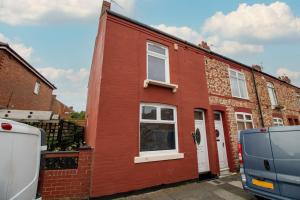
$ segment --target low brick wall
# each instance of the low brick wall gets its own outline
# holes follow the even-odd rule
[[[48,153],[45,156],[45,158],[51,158],[74,157],[78,157],[78,165],[77,169],[66,169],[46,170],[42,170],[40,176],[40,182],[39,189],[43,199],[47,200],[74,199],[88,199],[89,195],[90,182],[91,164],[91,159],[92,151],[89,147],[84,149],[80,149],[79,152],[70,152]]]

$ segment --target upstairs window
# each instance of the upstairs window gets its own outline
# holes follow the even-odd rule
[[[284,124],[282,118],[273,118],[273,125],[276,126],[284,126]]]
[[[236,113],[236,118],[238,129],[238,131],[246,130],[247,129],[251,129],[253,128],[253,124],[252,115],[247,113],[242,113],[238,112],[240,113]]]
[[[38,82],[36,82],[34,88],[34,92],[33,90],[34,94],[38,95],[40,91],[41,84]]]
[[[229,74],[231,86],[232,96],[235,97],[246,99],[248,99],[248,95],[247,90],[245,78],[244,74],[238,71],[231,69],[229,69]]]
[[[168,49],[165,47],[161,45],[151,42],[147,42],[147,79],[148,79],[161,82],[168,83],[170,82],[169,75],[169,64]]]
[[[274,85],[272,83],[268,82],[267,85],[268,92],[272,107],[273,106],[279,105],[278,104],[278,103],[275,91]]]
[[[176,107],[166,105],[156,104],[141,104],[140,109],[140,151],[141,155],[144,154],[175,152],[177,153],[177,124],[176,111]]]

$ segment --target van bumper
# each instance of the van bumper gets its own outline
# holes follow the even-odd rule
[[[290,198],[284,197],[283,197],[279,195],[274,194],[259,190],[251,188],[243,184],[244,189],[249,192],[255,195],[263,197],[268,199],[281,200],[295,200]]]

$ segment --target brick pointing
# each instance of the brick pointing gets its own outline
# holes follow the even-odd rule
[[[90,181],[91,163],[91,159],[92,149],[83,149],[85,150],[80,150],[78,154],[79,158],[78,167],[77,169],[55,170],[42,170],[40,177],[40,186],[43,199],[48,200],[60,200],[64,199],[73,200],[88,199],[89,195]],[[53,156],[57,156],[57,154],[53,154]]]

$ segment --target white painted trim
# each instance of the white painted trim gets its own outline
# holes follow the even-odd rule
[[[159,81],[147,79],[145,80],[144,81],[144,88],[146,88],[150,85],[152,85],[164,87],[172,89],[172,92],[175,93],[177,91],[178,87],[178,85],[174,84],[167,83]]]
[[[282,118],[278,117],[273,117],[272,120],[272,124],[275,126],[282,126],[280,125],[284,126],[284,122]],[[275,119],[276,122],[274,122]],[[280,121],[281,119],[281,123]]]
[[[244,112],[235,112],[236,124],[237,128],[238,126],[237,122],[244,122],[242,123],[251,122],[252,123],[252,127],[255,128],[255,126],[253,122],[253,118],[252,114]],[[243,115],[243,119],[244,117],[243,121],[242,119],[238,119],[237,116],[239,114]],[[245,114],[246,115],[247,115],[251,116],[251,120],[246,120]],[[246,128],[246,125],[245,126]]]
[[[228,68],[228,75],[230,83],[231,92],[232,96],[237,98],[249,100],[249,96],[247,87],[247,83],[245,74],[243,72],[230,68]],[[239,80],[238,75],[238,73],[243,75],[244,77],[244,81],[246,92],[246,98],[242,97],[241,98],[240,89],[239,81],[238,84],[239,96],[235,96],[233,93],[232,88],[232,83],[230,73],[230,71],[236,72],[237,74],[237,80]]]
[[[134,163],[138,163],[151,162],[167,160],[182,159],[184,158],[184,153],[175,153],[171,154],[162,154],[154,155],[142,156],[134,157]]]
[[[165,46],[158,43],[153,42],[151,41],[147,41],[146,44],[146,75],[147,79],[149,79],[148,74],[148,55],[162,59],[166,60],[165,61],[165,82],[162,83],[170,83],[170,78],[169,61],[169,56],[168,47]],[[166,54],[164,55],[160,54],[150,51],[148,51],[148,44],[160,46],[158,47],[165,49]],[[157,81],[160,82],[162,81]]]
[[[174,124],[175,128],[175,149],[167,150],[147,151],[141,152],[140,150],[139,154],[139,157],[145,157],[157,155],[169,155],[178,154],[179,150],[178,138],[178,134],[177,115],[177,107],[175,106],[163,104],[153,103],[140,103],[139,120],[139,150],[140,148],[140,124],[141,122],[148,123],[157,123],[170,124]],[[156,120],[142,119],[142,107],[144,106],[149,106],[156,107]],[[160,112],[161,108],[166,108],[173,109],[173,120],[161,120]]]

